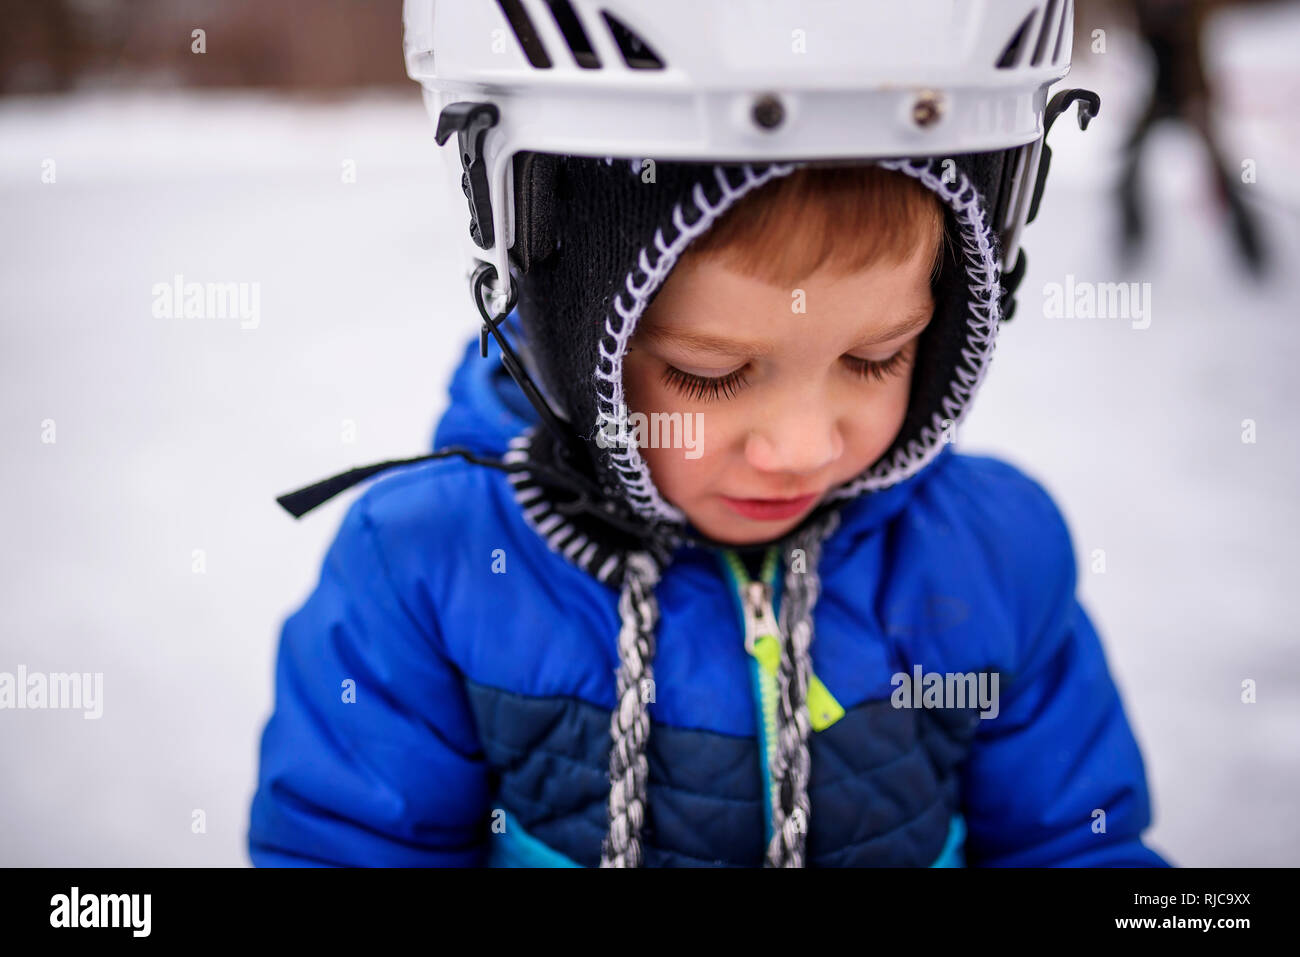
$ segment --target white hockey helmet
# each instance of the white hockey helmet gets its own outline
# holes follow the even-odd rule
[[[519,152],[731,161],[937,156],[1015,149],[992,203],[1006,274],[1018,274],[1020,232],[1036,211],[1050,158],[1043,141],[1054,117],[1079,98],[1082,128],[1100,106],[1095,93],[1065,89],[1048,106],[1047,89],[1068,73],[1072,49],[1074,0],[859,0],[658,0],[652,5],[625,0],[405,0],[404,51],[408,74],[420,83],[441,144],[455,136],[459,159],[448,158],[447,173],[470,200],[471,226],[465,249],[471,263],[491,263],[494,307],[507,299],[508,253],[516,237],[517,215],[512,160]]]

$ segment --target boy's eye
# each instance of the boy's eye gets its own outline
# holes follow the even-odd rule
[[[743,382],[746,365],[724,376],[711,378],[691,374],[666,364],[662,379],[664,383],[689,398],[696,400],[706,399],[715,401],[724,392],[728,398],[733,396]]]
[[[874,360],[851,356],[843,357],[855,371],[867,378],[873,378],[877,381],[883,381],[890,376],[895,375],[903,371],[907,363],[908,348],[906,344],[886,360]]]

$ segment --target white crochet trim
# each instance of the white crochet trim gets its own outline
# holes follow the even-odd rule
[[[951,187],[933,172],[934,158],[875,161],[881,167],[902,172],[919,180],[952,207],[960,230],[967,274],[971,277],[967,340],[977,347],[960,349],[967,366],[958,364],[940,408],[907,446],[831,492],[828,501],[852,498],[862,492],[890,486],[918,472],[940,452],[944,443],[943,419],[950,419],[954,428],[965,418],[973,395],[985,375],[994,349],[1001,316],[1000,263],[996,254],[992,230],[985,221],[982,197],[963,172]],[[731,186],[721,165],[714,165],[714,174],[723,192],[718,204],[711,207],[699,182],[691,193],[699,218],[692,224],[685,223],[680,202],[673,210],[672,220],[679,233],[671,244],[665,244],[661,230],[656,230],[654,241],[660,255],[652,267],[643,246],[624,282],[632,306],[624,306],[621,293],[614,298],[613,306],[621,321],[616,329],[607,315],[595,376],[609,385],[608,396],[597,383],[598,430],[617,423],[616,411],[624,406],[623,359],[629,341],[650,298],[666,278],[684,249],[740,198],[775,177],[789,175],[804,163],[772,164],[760,175],[748,163],[742,167],[745,179],[739,187]],[[660,495],[632,433],[625,448],[612,447],[608,452],[631,505],[643,518],[684,525],[687,516]],[[646,277],[639,285],[634,281],[638,272]]]
[[[661,229],[656,230],[654,241],[660,255],[653,266],[649,263],[645,246],[640,250],[635,267],[626,275],[625,286],[632,306],[624,306],[622,292],[615,296],[613,305],[621,321],[616,329],[608,315],[605,322],[606,336],[599,343],[600,356],[594,376],[608,384],[608,396],[597,383],[598,431],[618,422],[617,411],[624,406],[623,360],[629,340],[650,298],[663,282],[686,247],[711,227],[714,221],[743,196],[774,178],[792,174],[800,164],[773,164],[758,174],[751,165],[745,164],[742,168],[744,180],[738,188],[728,183],[723,166],[714,165],[714,173],[723,193],[717,205],[710,205],[700,182],[696,184],[692,193],[694,205],[699,215],[693,224],[685,223],[681,202],[675,206],[671,218],[679,233],[671,244],[665,244]],[[687,521],[685,514],[664,499],[650,477],[649,471],[632,434],[625,448],[614,447],[609,450],[610,457],[631,504],[638,514],[649,520],[683,524]],[[646,277],[639,286],[634,280],[638,272]],[[612,348],[606,348],[606,339],[612,340]]]
[[[528,484],[532,479],[531,472],[520,470],[507,473],[508,480],[515,487],[514,498],[523,506],[537,499],[536,503],[522,510],[526,523],[545,540],[549,548],[604,583],[608,581],[620,562],[618,554],[610,555],[598,570],[590,566],[599,553],[599,545],[577,530],[561,513],[554,511],[550,502],[544,498],[540,486]],[[502,457],[502,462],[515,463],[527,460],[527,449],[536,431],[536,426],[531,426],[509,441],[509,449]]]
[[[970,279],[968,333],[960,352],[967,365],[957,364],[946,394],[928,424],[921,427],[919,439],[912,439],[888,460],[882,460],[864,474],[832,491],[828,501],[852,498],[863,492],[887,487],[914,475],[940,453],[944,444],[944,419],[950,419],[954,430],[966,416],[974,394],[985,376],[994,351],[1001,318],[1001,266],[992,231],[985,219],[983,198],[963,172],[950,187],[934,171],[935,158],[927,158],[923,163],[912,159],[876,161],[879,166],[904,173],[918,179],[945,200],[955,213],[965,257],[965,270]],[[974,350],[966,347],[967,342],[976,345]]]

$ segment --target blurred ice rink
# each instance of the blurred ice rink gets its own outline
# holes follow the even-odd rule
[[[322,101],[241,94],[90,93],[0,101],[0,417],[5,435],[0,670],[104,672],[104,717],[86,721],[79,712],[11,711],[0,716],[0,865],[242,865],[260,731],[270,711],[278,628],[314,586],[325,549],[355,490],[295,523],[273,497],[353,465],[424,453],[452,368],[476,326],[454,237],[467,227],[466,205],[433,174],[433,132],[413,86],[410,93]],[[1040,217],[1023,236],[1030,269],[958,447],[1009,459],[1051,490],[1072,528],[1083,601],[1099,631],[1147,763],[1156,819],[1148,840],[1177,865],[1299,865],[1300,660],[1295,643],[1300,425],[1287,403],[1300,351],[1300,281],[1293,266],[1300,243],[1300,184],[1294,176],[1300,72],[1289,60],[1299,22],[1292,9],[1216,20],[1213,50],[1228,101],[1219,116],[1230,160],[1256,159],[1259,182],[1250,188],[1279,268],[1263,288],[1242,274],[1196,143],[1184,129],[1160,127],[1145,160],[1153,240],[1144,261],[1118,264],[1110,186],[1119,164],[1114,151],[1148,81],[1143,60],[1116,35],[1105,57],[1089,57],[1083,36],[1067,84],[1099,90],[1103,111],[1086,133],[1067,115],[1052,129],[1053,169]],[[152,287],[180,273],[188,280],[260,283],[261,324],[242,330],[238,320],[154,319]],[[1151,283],[1151,327],[1135,330],[1127,320],[1045,319],[1043,285],[1074,279]],[[1257,681],[1258,703],[1240,703],[1242,680]],[[1105,549],[1105,574],[1090,571],[1094,549]],[[1245,418],[1256,421],[1257,442],[1241,442]],[[44,160],[55,160],[56,183],[40,182]],[[205,812],[207,833],[191,833],[194,810]],[[40,441],[45,420],[55,420],[57,442]],[[192,572],[194,550],[202,549],[207,573]],[[357,182],[341,182],[350,159]]]

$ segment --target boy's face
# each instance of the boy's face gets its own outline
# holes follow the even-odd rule
[[[641,443],[641,452],[662,495],[683,511],[701,533],[730,544],[750,544],[778,537],[795,528],[827,492],[874,464],[894,440],[905,419],[918,338],[933,316],[929,250],[920,247],[907,264],[880,263],[855,275],[835,276],[821,270],[792,287],[777,287],[732,271],[717,261],[684,259],[671,273],[638,325],[623,362],[628,413],[642,413],[650,441]],[[696,432],[674,427],[670,434],[684,439],[672,443],[652,413],[679,413],[682,420],[690,416]],[[792,502],[745,502],[798,498]]]

